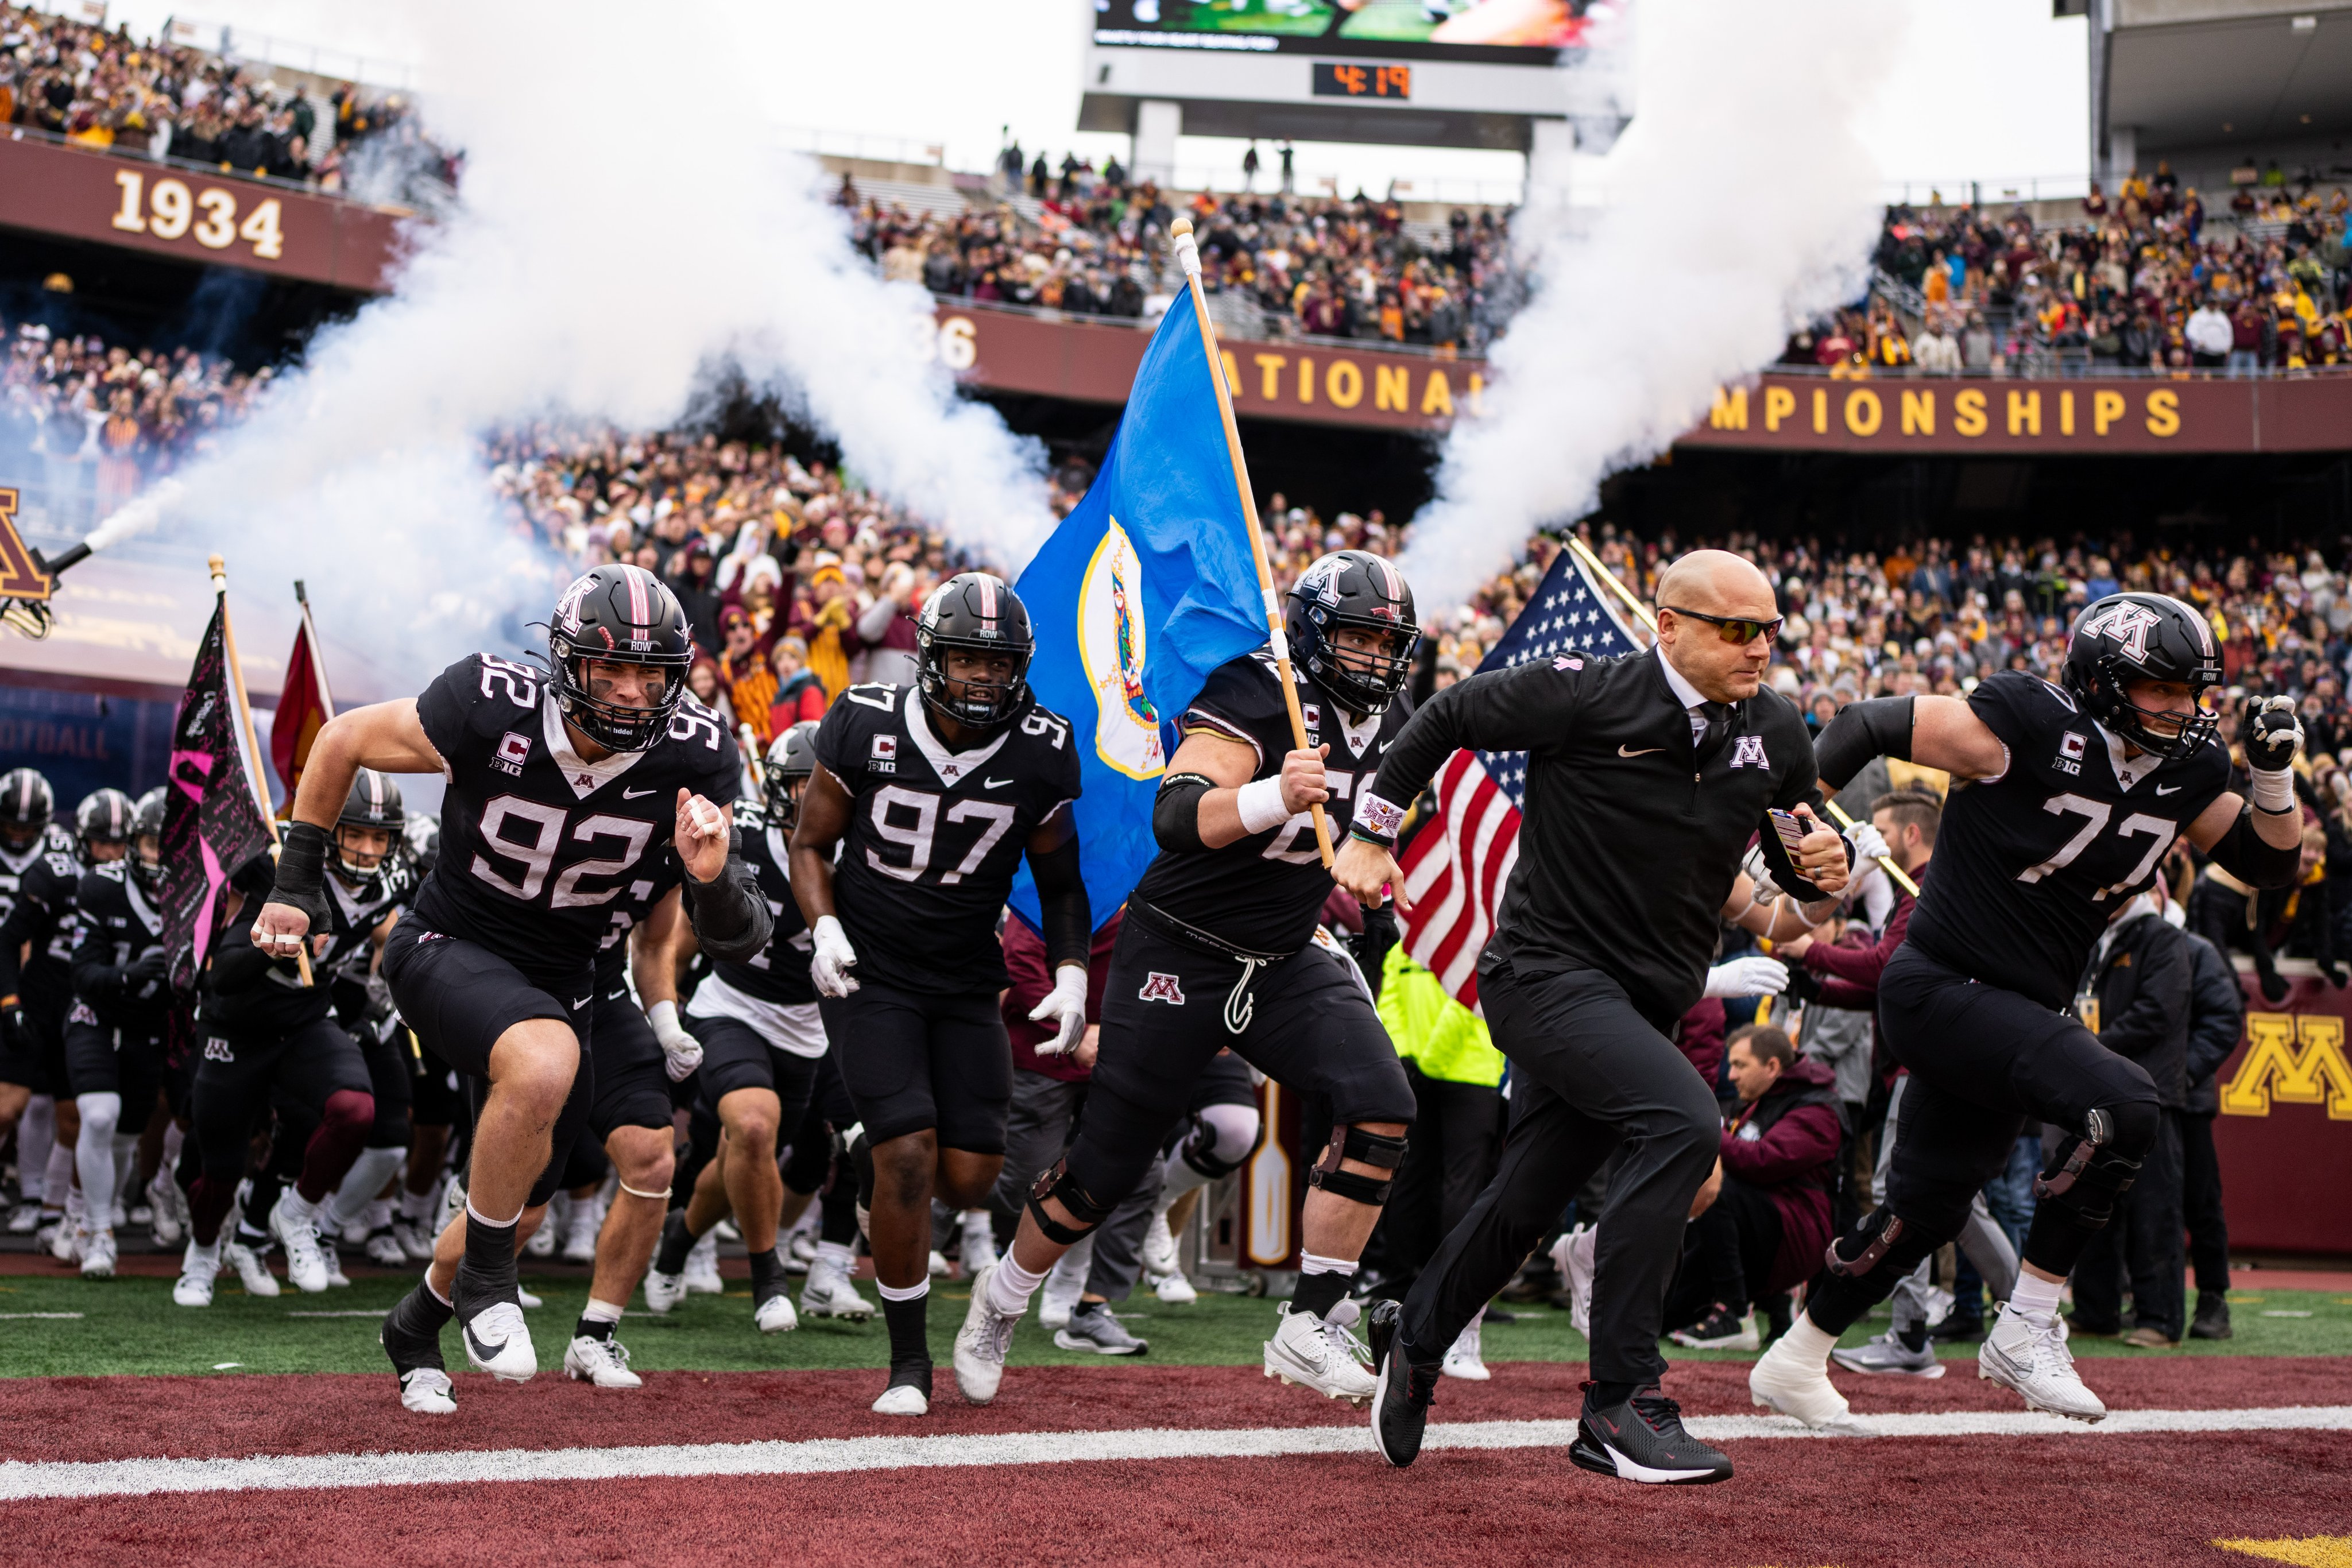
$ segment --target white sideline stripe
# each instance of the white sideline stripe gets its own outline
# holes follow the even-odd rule
[[[524,1482],[666,1477],[796,1475],[941,1467],[1007,1466],[1098,1460],[1263,1458],[1371,1450],[1368,1429],[1352,1426],[1205,1430],[1144,1429],[650,1446],[70,1462],[0,1461],[0,1500],[488,1482]],[[2352,1430],[2352,1406],[2190,1411],[2118,1411],[2095,1427],[2026,1412],[1975,1412],[1857,1417],[1864,1437],[2074,1436],[2256,1430]],[[1567,1447],[1577,1430],[1573,1419],[1443,1423],[1427,1428],[1425,1448],[1495,1449]],[[1685,1425],[1706,1440],[1824,1437],[1783,1416],[1694,1416]]]
[[[289,1311],[284,1314],[290,1319],[382,1319],[386,1313],[372,1309],[357,1310],[311,1311]]]
[[[79,1312],[0,1312],[0,1320],[81,1320],[86,1315]]]

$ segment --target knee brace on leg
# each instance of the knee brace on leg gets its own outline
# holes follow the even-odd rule
[[[1408,1145],[1405,1138],[1370,1133],[1359,1126],[1344,1124],[1334,1127],[1329,1144],[1308,1176],[1309,1184],[1340,1197],[1376,1207],[1383,1206]],[[1390,1175],[1376,1178],[1341,1169],[1343,1160],[1352,1160],[1384,1169]]]
[[[1050,1239],[1065,1247],[1076,1246],[1115,1210],[1117,1203],[1104,1204],[1084,1189],[1069,1175],[1066,1156],[1036,1178],[1026,1204],[1027,1212],[1035,1219],[1042,1232]],[[1068,1226],[1052,1218],[1044,1206],[1047,1198],[1055,1199],[1078,1224]]]
[[[2084,1131],[2061,1145],[2053,1167],[2036,1176],[2035,1197],[2071,1207],[2089,1228],[2103,1226],[2110,1218],[2115,1199],[2132,1186],[2157,1130],[2161,1113],[2152,1103],[2130,1102],[2113,1106],[2093,1108],[2085,1113]]]

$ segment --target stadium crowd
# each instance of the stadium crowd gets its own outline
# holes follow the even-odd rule
[[[281,84],[267,73],[213,52],[160,39],[142,42],[124,22],[112,26],[0,2],[0,123],[45,131],[73,142],[129,156],[182,160],[249,176],[296,182],[335,193],[352,185],[361,150],[374,141],[415,155],[401,162],[427,170],[446,184],[455,183],[456,161],[427,140],[410,103],[399,93],[375,94],[349,82],[329,89]]]

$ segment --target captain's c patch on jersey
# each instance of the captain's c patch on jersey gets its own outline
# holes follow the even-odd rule
[[[529,757],[531,742],[528,736],[520,732],[507,731],[499,743],[492,762],[494,767],[511,776],[520,776],[523,764]]]
[[[895,774],[898,737],[885,733],[873,735],[869,760],[869,770],[877,773]]]

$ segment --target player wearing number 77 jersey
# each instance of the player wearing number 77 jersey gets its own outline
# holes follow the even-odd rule
[[[685,869],[685,903],[705,952],[742,959],[764,947],[772,921],[730,837],[740,762],[731,737],[685,692],[694,645],[679,602],[649,571],[605,565],[573,581],[551,615],[547,671],[480,653],[453,664],[416,698],[352,709],[321,729],[299,787],[271,899],[254,925],[255,946],[289,955],[326,913],[319,880],[328,836],[357,767],[446,776],[437,864],[386,946],[382,967],[401,1013],[432,1053],[469,1077],[477,1108],[466,1214],[445,1230],[425,1282],[388,1315],[382,1333],[409,1409],[441,1414],[455,1408],[438,1346],[439,1329],[456,1314],[471,1364],[505,1380],[530,1378],[538,1365],[520,1307],[515,1249],[560,1180],[572,1141],[587,1121],[594,1089],[589,1042],[595,958],[620,894],[647,879],[667,839]]]
[[[1976,1191],[2003,1166],[2025,1117],[2044,1122],[2063,1138],[2036,1186],[2038,1202],[2012,1296],[1979,1353],[1979,1375],[2013,1388],[2032,1408],[2097,1422],[2106,1407],[2078,1378],[2055,1315],[2061,1284],[2165,1130],[2149,1075],[2106,1048],[2067,1010],[2102,932],[2150,884],[2166,852],[2183,835],[2223,869],[2258,888],[2289,886],[2298,869],[2301,828],[2289,770],[2303,737],[2287,697],[2263,702],[2241,732],[2251,776],[2250,803],[2230,789],[2231,762],[2200,694],[2222,677],[2211,627],[2195,609],[2167,596],[2134,591],[2093,603],[2074,628],[2060,685],[2021,672],[1996,673],[1967,697],[1880,698],[1846,706],[1815,746],[1823,787],[1843,787],[1874,755],[1946,768],[1954,779],[1930,876],[1878,992],[1887,1047],[1909,1071],[1884,1207],[1831,1245],[1799,1321],[1755,1365],[1753,1396],[1816,1427],[1842,1421],[1848,1407],[1826,1375],[1829,1348],[1918,1262],[1959,1232]]]
[[[1083,1031],[1092,925],[1069,805],[1080,793],[1079,762],[1068,721],[1035,705],[1025,676],[1034,646],[1026,608],[1003,582],[983,572],[963,572],[938,586],[918,617],[918,686],[852,685],[818,725],[815,770],[800,804],[790,848],[790,889],[812,930],[811,975],[835,1061],[866,1134],[860,1174],[892,1355],[889,1379],[874,1410],[913,1416],[928,1413],[932,1367],[925,1336],[932,1196],[959,1209],[984,1204],[1002,1170],[1013,1084],[1011,1048],[997,1000],[1009,983],[996,927],[1024,851],[1035,878],[1055,986],[1032,1015],[1059,1031],[1042,1050],[1068,1051]]]

